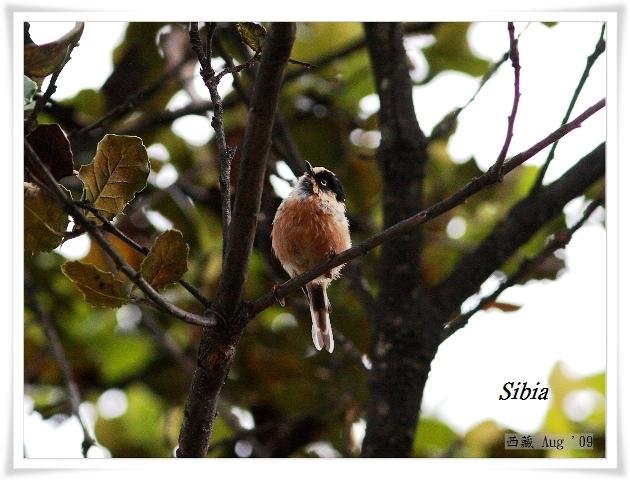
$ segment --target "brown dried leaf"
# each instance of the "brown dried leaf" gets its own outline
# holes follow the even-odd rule
[[[111,273],[100,270],[93,265],[84,263],[77,261],[65,262],[61,267],[62,272],[68,277],[83,294],[86,301],[92,305],[99,307],[117,308],[129,302],[129,295],[124,283],[116,279]]]
[[[74,170],[73,163],[73,155],[69,141],[61,128],[58,124],[41,124],[28,137],[28,141],[40,159],[48,168],[57,181],[64,177],[73,175]],[[45,177],[41,169],[36,165],[29,167],[35,176],[45,182]]]
[[[68,216],[59,203],[38,186],[32,183],[24,182],[24,246],[26,250],[33,252],[54,250],[60,244],[69,222]]]
[[[156,289],[160,289],[179,280],[183,274],[187,271],[187,262],[189,247],[183,239],[182,233],[176,230],[168,230],[162,234],[156,239],[147,256],[143,261],[141,265],[141,275]]]
[[[499,302],[495,301],[487,304],[487,305],[482,309],[487,310],[491,308],[495,308],[500,310],[504,312],[511,312],[518,311],[523,306],[508,303],[504,302]]]
[[[76,22],[74,28],[64,36],[52,42],[41,45],[31,43],[24,45],[24,73],[41,86],[43,79],[54,72],[60,67],[66,59],[68,53],[78,42],[83,32],[84,26],[84,22]]]
[[[128,203],[133,199],[136,193],[145,188],[150,168],[147,152],[140,138],[133,136],[123,136],[108,134],[99,142],[94,159],[89,165],[82,166],[78,175],[85,187],[84,198],[91,203],[107,217],[112,218],[123,210]]]
[[[523,281],[524,282],[531,279],[541,280],[542,279],[556,279],[558,275],[566,266],[565,260],[553,254],[546,257],[531,271],[529,273]]]

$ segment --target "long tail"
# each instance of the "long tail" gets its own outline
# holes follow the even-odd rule
[[[315,347],[319,350],[325,348],[328,352],[332,352],[334,348],[334,340],[329,315],[330,306],[328,300],[326,288],[319,284],[308,284],[306,288],[308,293],[310,308],[312,319],[312,337]]]

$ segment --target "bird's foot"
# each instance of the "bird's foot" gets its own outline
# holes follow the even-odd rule
[[[283,307],[285,307],[285,300],[284,298],[280,298],[277,293],[279,286],[278,284],[274,284],[272,288],[273,293],[274,297],[279,304]]]

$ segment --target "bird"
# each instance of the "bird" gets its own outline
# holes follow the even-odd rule
[[[271,235],[273,252],[291,278],[308,271],[337,254],[351,247],[349,224],[346,214],[345,195],[341,182],[333,172],[323,167],[314,167],[306,160],[306,172],[298,178],[294,187],[278,207],[273,221]],[[303,290],[308,299],[312,321],[312,339],[315,347],[318,351],[324,348],[332,354],[334,347],[334,342],[330,319],[331,309],[327,293],[328,285],[341,274],[342,264],[306,284]]]

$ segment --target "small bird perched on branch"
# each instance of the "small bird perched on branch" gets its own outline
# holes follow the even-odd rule
[[[334,173],[322,167],[313,167],[307,162],[307,172],[298,179],[296,185],[279,207],[274,218],[272,232],[272,248],[283,267],[292,278],[310,270],[334,255],[351,247],[351,243],[348,220],[345,215],[345,196],[341,183]],[[331,281],[339,277],[343,264],[308,283],[304,290],[309,302],[312,319],[312,339],[317,350],[324,348],[329,352],[333,352],[334,342],[329,316],[330,306],[327,295],[327,288]]]

